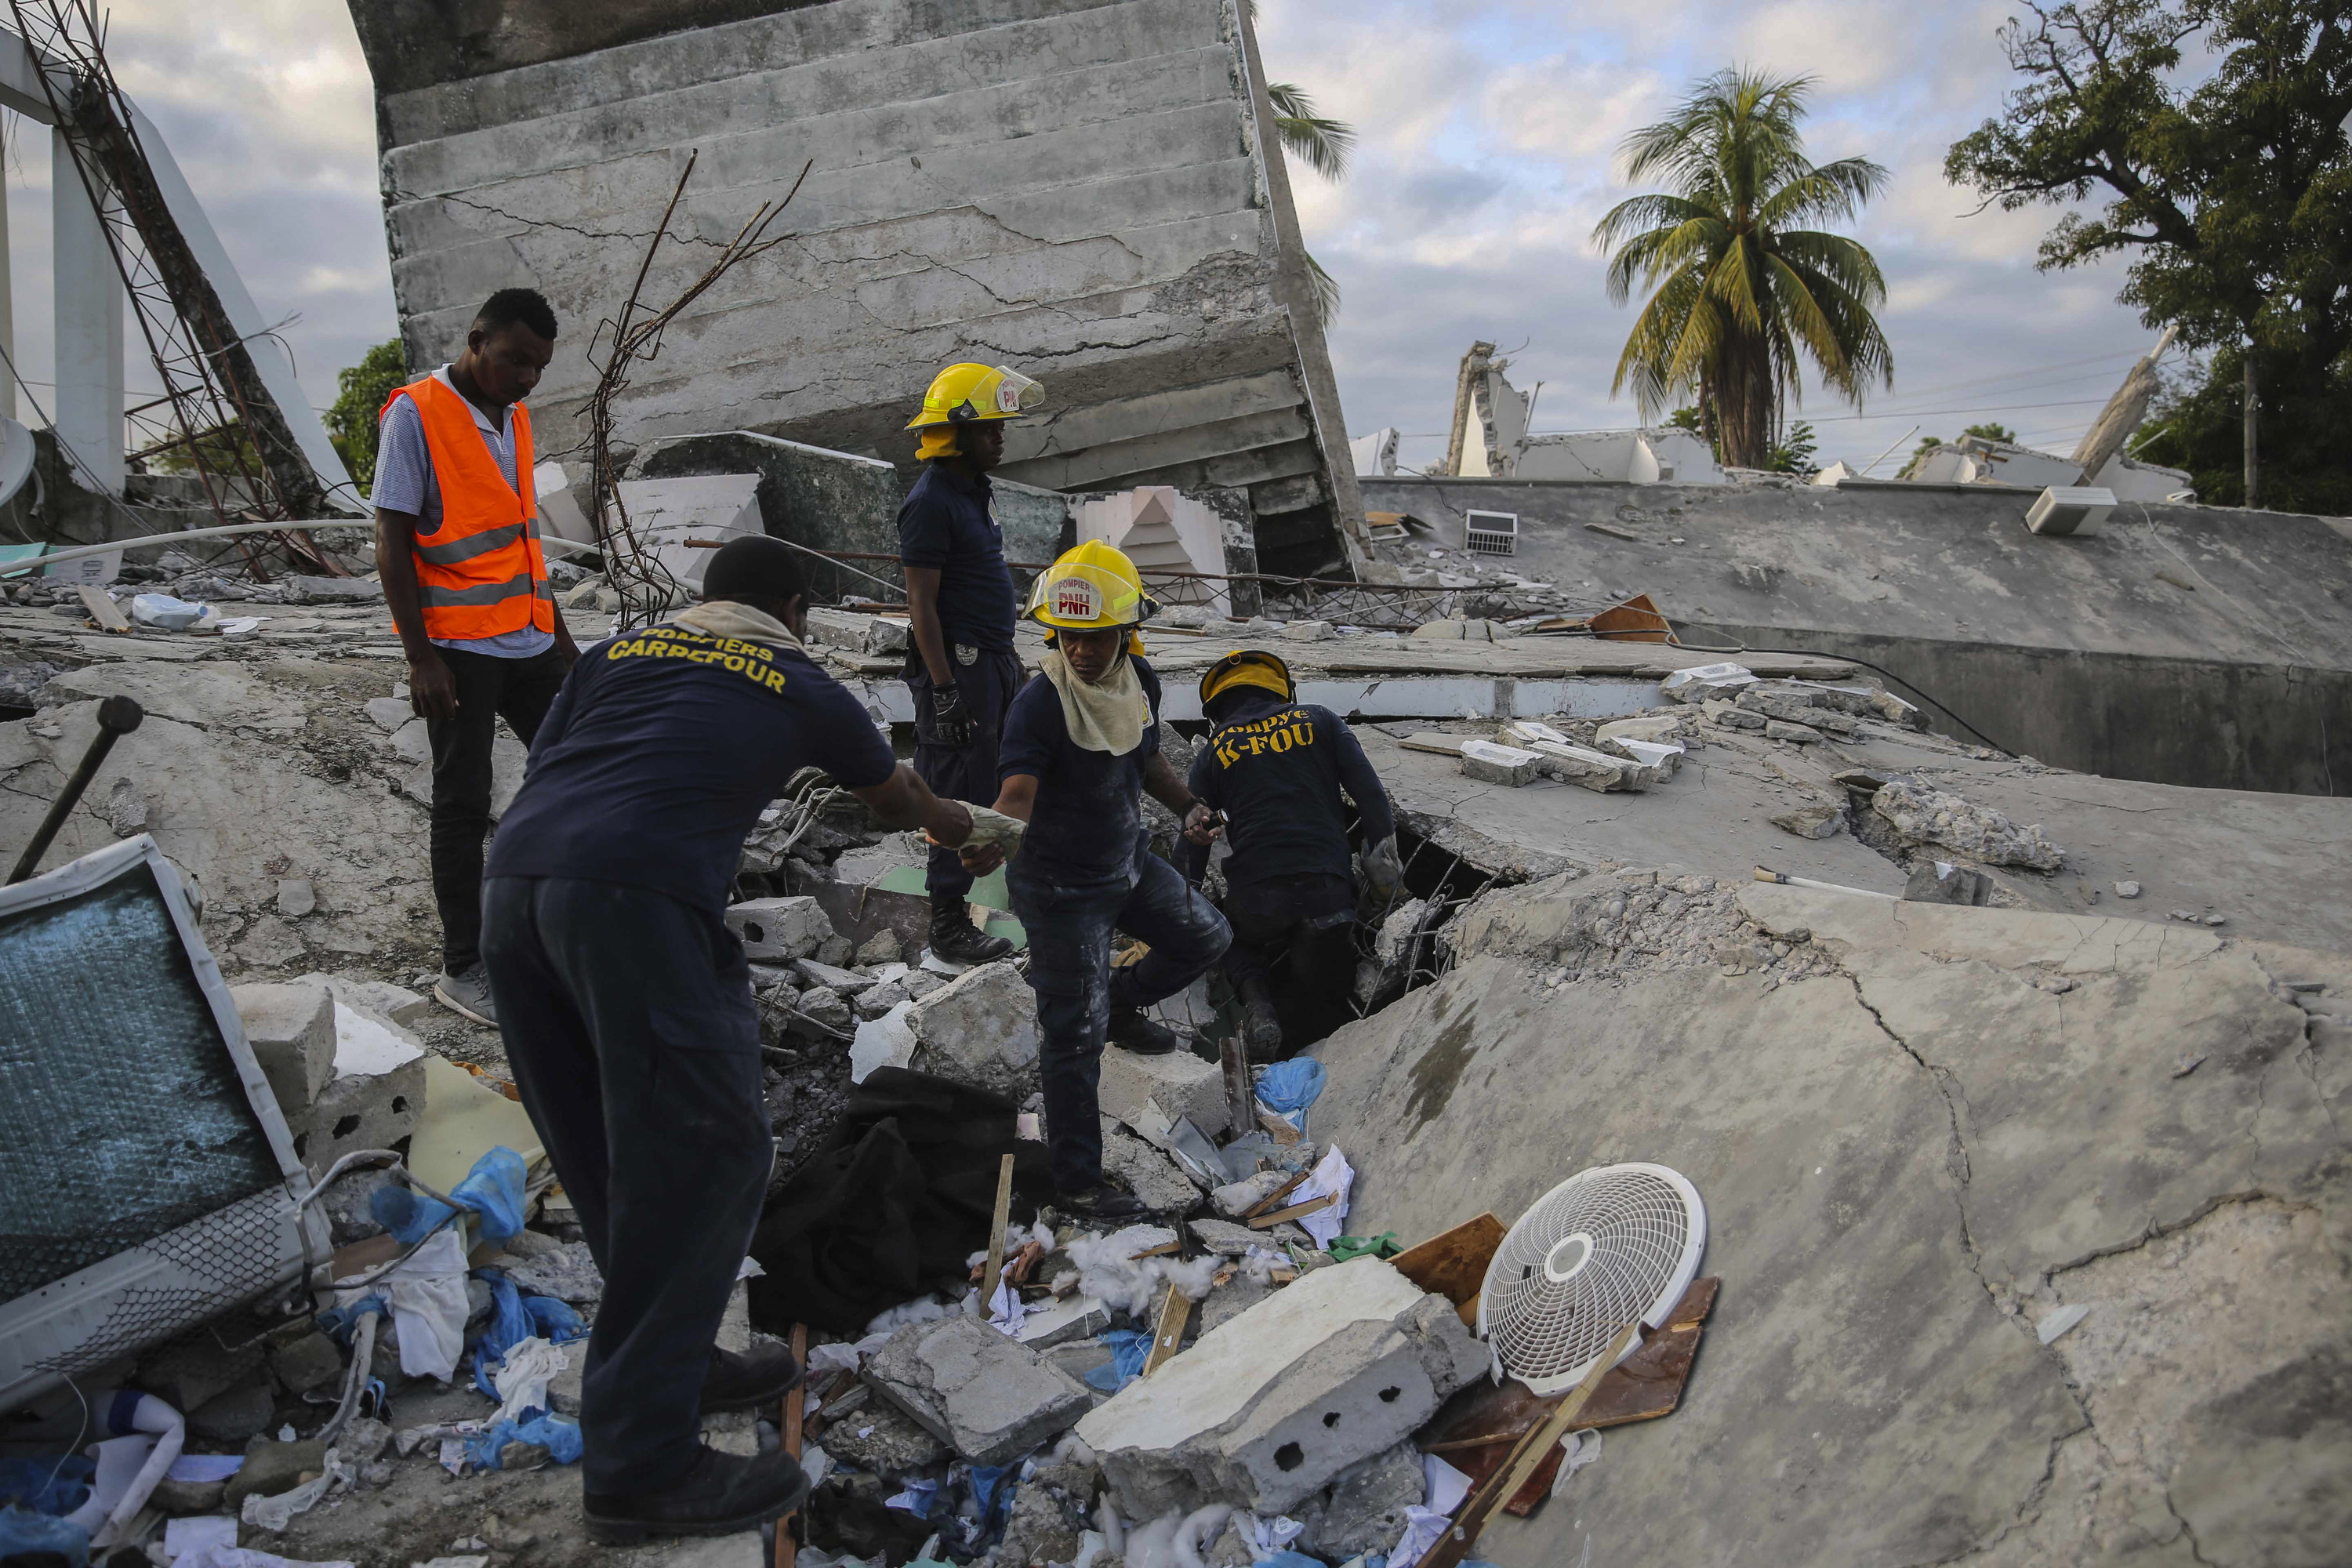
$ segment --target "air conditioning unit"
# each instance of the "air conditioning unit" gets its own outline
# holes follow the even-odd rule
[[[325,1259],[330,1243],[321,1212],[299,1210],[310,1182],[174,868],[143,834],[0,891],[0,1410],[7,1410],[118,1358],[135,1353],[302,1276],[308,1258]]]
[[[1517,514],[1469,509],[1465,513],[1465,549],[1471,552],[1507,555],[1515,554],[1518,531]]]
[[[2054,536],[2085,536],[2096,533],[2117,500],[2112,490],[2103,487],[2071,486],[2045,488],[2030,508],[2026,517],[2027,526],[2034,534]]]

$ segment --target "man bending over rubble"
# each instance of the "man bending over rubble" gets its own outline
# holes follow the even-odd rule
[[[493,843],[484,889],[484,957],[513,1077],[607,1283],[583,1364],[583,1508],[598,1541],[741,1531],[797,1508],[808,1487],[799,1465],[781,1453],[745,1458],[698,1444],[700,1415],[772,1405],[802,1376],[789,1352],[721,1353],[712,1342],[761,1210],[772,1164],[749,965],[722,913],[745,836],[798,768],[815,764],[860,797],[882,822],[960,846],[971,830],[970,811],[936,796],[894,753],[859,703],[806,656],[802,574],[787,544],[760,535],[732,540],[712,556],[701,604],[665,623],[588,648],[541,723],[524,782]]]
[[[1402,883],[1392,813],[1384,787],[1346,722],[1328,708],[1299,703],[1287,664],[1271,652],[1237,649],[1204,673],[1199,689],[1203,711],[1215,728],[1196,757],[1188,783],[1192,794],[1226,817],[1232,851],[1223,868],[1228,890],[1223,906],[1235,937],[1223,962],[1244,1003],[1243,1032],[1252,1060],[1271,1062],[1318,1040],[1343,1022],[1355,972],[1356,887],[1350,863],[1349,800],[1353,800],[1361,828],[1363,874],[1376,899],[1392,900]],[[1197,885],[1207,866],[1207,849],[1190,840],[1178,851],[1178,865]],[[1272,974],[1278,963],[1286,964],[1279,1016]]]
[[[495,723],[500,716],[529,747],[578,652],[551,589],[537,529],[530,419],[523,403],[553,355],[557,321],[543,297],[526,288],[494,293],[478,312],[457,360],[391,394],[380,413],[380,445],[372,499],[377,509],[377,563],[386,602],[406,653],[412,707],[425,720],[432,755],[431,873],[443,932],[444,969],[433,993],[445,1005],[480,1024],[495,1025],[495,1011],[478,962],[484,841],[488,829]]]
[[[1021,690],[1008,716],[998,763],[1003,784],[994,809],[1029,824],[1007,871],[1007,893],[1029,939],[1029,981],[1037,994],[1045,1106],[1057,1206],[1078,1216],[1122,1220],[1147,1212],[1136,1197],[1105,1180],[1097,1096],[1100,1057],[1107,1041],[1144,1055],[1175,1050],[1174,1034],[1140,1009],[1183,990],[1222,955],[1232,935],[1223,919],[1170,864],[1152,854],[1139,804],[1143,790],[1171,810],[1197,842],[1213,837],[1209,812],[1177,777],[1158,747],[1159,679],[1142,657],[1137,628],[1151,609],[1131,561],[1112,546],[1091,541],[1065,554],[1037,580],[1025,613],[1051,629],[1042,675]],[[1112,971],[1110,940],[1114,928],[1143,940],[1150,951],[1139,963]],[[1001,861],[1000,850],[967,850],[964,864],[983,875]]]

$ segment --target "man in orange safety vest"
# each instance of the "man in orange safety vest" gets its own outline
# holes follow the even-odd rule
[[[379,577],[407,658],[411,705],[425,721],[432,755],[431,871],[443,931],[443,972],[433,991],[445,1006],[493,1027],[497,1016],[479,959],[481,882],[491,794],[495,721],[500,717],[528,747],[578,654],[550,586],[536,514],[531,426],[523,402],[552,358],[558,324],[540,293],[515,287],[493,293],[471,324],[465,349],[454,362],[392,393],[382,410],[374,488]]]

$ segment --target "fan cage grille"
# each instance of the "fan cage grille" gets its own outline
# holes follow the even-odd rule
[[[1482,1327],[1502,1368],[1543,1394],[1574,1384],[1604,1354],[1628,1323],[1669,1310],[1696,1271],[1697,1246],[1704,1238],[1704,1214],[1687,1183],[1660,1167],[1619,1164],[1581,1173],[1537,1202],[1505,1237],[1490,1267],[1482,1300]],[[1589,1254],[1580,1245],[1561,1246],[1572,1238],[1589,1239]]]

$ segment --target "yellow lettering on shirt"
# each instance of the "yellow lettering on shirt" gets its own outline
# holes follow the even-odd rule
[[[789,679],[783,669],[772,667],[775,654],[766,646],[734,638],[718,638],[672,626],[661,626],[615,638],[608,647],[604,657],[610,661],[629,658],[681,659],[698,665],[714,666],[728,672],[737,674],[765,689],[780,693],[786,689]]]
[[[1312,721],[1294,708],[1245,723],[1228,726],[1215,731],[1211,743],[1222,768],[1231,768],[1244,757],[1273,753],[1278,754],[1315,742]]]

